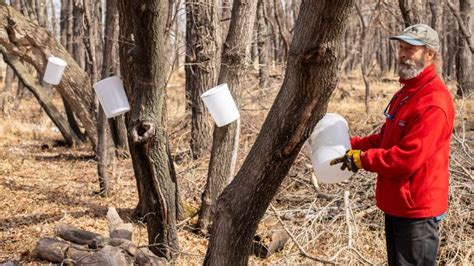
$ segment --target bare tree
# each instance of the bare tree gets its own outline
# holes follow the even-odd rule
[[[268,86],[269,78],[269,55],[268,53],[269,45],[268,41],[269,37],[268,28],[267,24],[265,20],[265,5],[263,0],[259,0],[257,8],[257,43],[258,51],[259,73],[259,85],[262,89]]]
[[[205,265],[247,265],[252,240],[258,224],[273,197],[297,156],[302,146],[317,122],[326,112],[328,100],[337,83],[337,51],[340,46],[339,42],[343,31],[345,19],[350,11],[353,1],[303,1],[301,7],[289,53],[287,70],[282,87],[244,164],[235,178],[219,197],[211,231],[211,236],[205,260]]]
[[[176,223],[178,199],[176,176],[172,159],[170,155],[168,140],[166,133],[166,120],[165,89],[170,67],[165,56],[168,39],[167,32],[169,5],[169,0],[151,0],[135,1],[119,0],[120,22],[120,50],[121,72],[123,76],[131,104],[131,111],[127,116],[130,150],[140,199],[138,207],[147,225],[149,243],[153,252],[158,255],[170,259],[176,256],[179,249],[176,228]]]
[[[416,24],[421,22],[420,15],[420,9],[417,4],[418,0],[399,0],[399,5],[402,16],[404,21],[405,27],[407,27],[411,25]]]
[[[474,89],[474,77],[472,70],[473,70],[474,44],[472,40],[469,28],[470,24],[470,16],[472,12],[471,1],[469,0],[459,0],[459,10],[456,9],[453,4],[449,1],[446,2],[448,6],[457,20],[461,35],[460,33],[458,44],[458,49],[456,59],[456,76],[458,83],[458,89],[457,94],[461,96],[470,94]]]
[[[212,133],[212,126],[209,113],[205,107],[200,97],[203,92],[217,85],[217,80],[219,71],[221,42],[220,39],[220,28],[218,24],[218,0],[212,0],[198,1],[196,0],[191,0],[186,2],[186,61],[185,69],[186,75],[186,95],[188,106],[191,112],[192,121],[191,138],[191,150],[194,158],[198,158],[205,152],[209,152],[211,147]]]
[[[233,4],[231,20],[227,37],[223,46],[221,63],[218,84],[227,83],[237,102],[243,86],[243,78],[249,66],[248,60],[250,43],[252,38],[252,31],[247,29],[252,29],[255,21],[257,1],[251,0],[234,0]],[[240,126],[240,120],[225,126],[214,128],[212,148],[207,181],[205,189],[202,196],[202,201],[198,224],[201,230],[206,231],[210,221],[213,211],[214,203],[217,198],[233,176],[237,158],[237,154],[239,142]]]

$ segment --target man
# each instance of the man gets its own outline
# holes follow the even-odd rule
[[[385,229],[388,261],[389,265],[435,265],[439,243],[438,224],[448,209],[449,161],[450,141],[454,119],[454,107],[451,95],[436,72],[436,65],[438,61],[439,41],[437,32],[423,23],[407,27],[401,35],[389,38],[399,42],[399,62],[398,73],[403,86],[393,97],[384,112],[386,120],[379,133],[365,137],[353,137],[351,141],[352,149],[343,157],[333,160],[331,164],[342,163],[341,169],[347,169],[356,172],[361,169],[377,173],[376,194],[377,205],[385,214]]]

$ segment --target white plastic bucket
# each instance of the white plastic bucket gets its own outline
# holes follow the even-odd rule
[[[318,147],[323,146],[343,145],[346,147],[350,148],[350,140],[348,124],[346,120],[341,116],[337,114],[331,113],[327,113],[317,124],[314,129],[308,141],[312,148],[312,150],[316,150]]]
[[[344,155],[347,149],[344,145],[338,145],[336,146],[324,146],[320,147],[316,150],[311,152],[311,159],[316,176],[318,180],[323,183],[336,183],[344,181],[350,178],[353,174],[353,172],[346,170],[341,170],[340,168],[341,164],[334,165],[330,166],[330,161],[336,158],[340,157]]]
[[[113,76],[102,80],[94,84],[94,89],[98,97],[100,103],[108,119],[109,118],[114,117],[124,113],[130,110],[130,108],[126,94],[123,86],[123,82],[120,76]]]
[[[60,81],[64,72],[66,65],[67,67],[67,62],[60,58],[56,57],[49,57],[43,79],[45,82],[50,84],[55,85],[59,84]]]
[[[343,156],[347,150],[351,148],[348,124],[346,120],[340,115],[332,113],[328,113],[321,119],[315,127],[308,141],[310,148],[310,155],[314,170],[319,181],[326,183],[337,183],[348,179],[354,173],[346,170],[340,170],[341,164],[330,166],[329,164],[331,160]]]
[[[201,97],[218,127],[224,126],[238,119],[240,116],[238,109],[234,100],[229,90],[228,86],[224,83],[217,86],[203,93]]]

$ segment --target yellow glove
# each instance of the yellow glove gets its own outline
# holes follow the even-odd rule
[[[362,151],[360,150],[354,150],[350,149],[352,150],[347,150],[345,155],[341,157],[334,159],[330,162],[330,165],[334,165],[340,163],[342,163],[341,168],[339,169],[344,170],[346,169],[355,173],[360,169],[362,169],[361,159]]]

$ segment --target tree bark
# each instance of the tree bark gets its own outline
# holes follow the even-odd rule
[[[252,29],[255,21],[257,1],[251,0],[234,0],[232,11],[232,16],[227,37],[223,47],[220,71],[219,75],[218,84],[227,83],[232,94],[238,105],[243,85],[243,78],[250,64],[248,59],[250,43],[252,38]],[[206,232],[213,212],[214,202],[234,175],[234,171],[236,163],[239,142],[240,126],[240,120],[222,127],[214,126],[213,141],[206,186],[202,196],[202,203],[198,222],[200,229]]]
[[[456,60],[456,75],[458,86],[457,95],[462,96],[469,95],[474,89],[474,77],[473,70],[474,44],[471,40],[471,37],[469,29],[470,21],[470,16],[472,12],[470,0],[459,0],[459,11],[447,0],[447,4],[453,13],[457,20],[459,28],[461,33],[458,38],[458,48]]]
[[[310,134],[319,119],[325,114],[330,96],[337,83],[337,56],[345,21],[354,2],[350,0],[336,1],[303,1],[295,27],[293,40],[289,53],[287,70],[282,87],[245,162],[236,177],[220,196],[217,205],[217,212],[214,217],[210,241],[205,260],[205,265],[247,265],[252,239],[258,224],[273,197],[297,156],[304,142]]]
[[[410,0],[399,0],[399,6],[404,22],[405,27],[411,26],[411,25],[415,24],[420,23],[419,10],[417,10],[417,8],[416,1]]]
[[[269,58],[268,51],[269,47],[268,40],[269,38],[268,27],[265,20],[265,6],[263,0],[259,0],[257,7],[257,17],[258,33],[257,42],[258,50],[259,72],[259,84],[260,88],[267,88],[269,81]]]
[[[197,159],[210,150],[212,137],[212,122],[208,111],[200,97],[203,92],[217,85],[217,80],[219,71],[221,42],[218,21],[218,0],[212,0],[199,1],[195,0],[191,0],[186,2],[186,63],[185,67],[186,77],[186,92],[188,107],[191,111],[192,124],[191,133],[191,149],[193,158]]]
[[[104,35],[104,55],[102,65],[102,78],[106,78],[106,77],[119,74],[119,61],[118,59],[119,55],[118,51],[119,33],[119,23],[118,4],[117,0],[110,0],[110,4],[107,0],[106,13],[107,11],[106,19],[106,23]],[[110,131],[117,155],[126,157],[128,153],[128,146],[127,133],[124,115],[118,116],[108,120]]]
[[[127,116],[130,149],[139,193],[141,207],[144,212],[148,232],[149,244],[153,244],[152,251],[157,255],[170,259],[175,257],[179,248],[176,229],[176,212],[178,201],[176,177],[165,128],[166,122],[165,89],[170,67],[165,57],[167,44],[167,23],[169,8],[169,0],[153,0],[133,1],[119,0],[121,39],[125,38],[126,42],[121,42],[120,54],[122,70],[126,86],[130,86],[127,90],[131,100],[131,111]],[[133,34],[135,45],[131,47],[129,38]]]
[[[68,101],[87,132],[87,134],[93,145],[97,145],[94,102],[94,98],[90,83],[89,76],[83,71],[79,67],[72,57],[69,54],[46,30],[39,27],[34,23],[23,16],[11,7],[0,4],[0,43],[5,49],[7,53],[13,57],[32,65],[38,73],[43,73],[49,56],[53,55],[64,59],[68,64],[63,76],[60,84],[55,87],[60,94]]]

